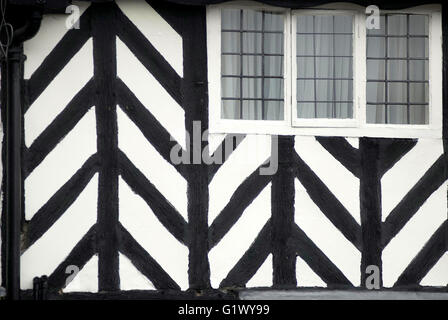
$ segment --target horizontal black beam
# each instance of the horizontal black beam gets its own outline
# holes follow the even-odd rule
[[[33,0],[9,0],[8,3],[15,6],[24,6],[33,8],[37,8],[41,9],[45,13],[65,13],[67,7],[71,4],[72,0],[47,0],[43,1]]]
[[[85,292],[67,293],[49,292],[47,296],[47,300],[194,300],[237,300],[237,294],[230,291],[223,291],[210,289],[208,290],[201,290],[200,292],[192,290],[190,291],[166,290],[136,290],[128,291],[106,292],[95,293]],[[21,300],[33,300],[33,291],[31,290],[21,291]]]
[[[380,9],[403,9],[418,5],[427,4],[442,3],[442,0],[399,0],[395,1],[383,0],[346,0],[346,2],[358,4],[366,7],[370,5],[376,5],[380,7]],[[71,4],[72,0],[46,0],[45,2],[36,0],[9,0],[9,4],[34,7],[40,7],[44,8],[46,12],[66,12],[62,9]],[[341,2],[336,0],[305,0],[301,1],[293,0],[258,0],[260,2],[281,7],[292,8],[304,8],[335,2]],[[187,5],[203,5],[227,2],[231,0],[164,0],[168,2]],[[112,2],[115,0],[80,0],[85,2],[98,3]]]

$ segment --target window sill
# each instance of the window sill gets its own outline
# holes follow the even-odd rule
[[[361,127],[293,127],[285,121],[267,121],[233,120],[209,124],[209,133],[214,134],[249,134],[272,135],[320,136],[355,137],[399,138],[417,138],[442,139],[442,127],[431,127],[427,125],[382,125],[368,124]]]

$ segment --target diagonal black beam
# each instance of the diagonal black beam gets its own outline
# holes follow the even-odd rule
[[[397,205],[387,217],[383,224],[382,244],[383,248],[394,238],[425,202],[447,179],[446,161],[446,155],[441,155],[438,159]]]
[[[35,169],[56,146],[77,124],[81,119],[93,105],[93,101],[92,96],[93,92],[92,81],[89,81],[75,96],[66,107],[52,122],[34,141],[25,153],[24,156],[24,172],[25,178]]]
[[[170,157],[171,150],[179,143],[170,139],[170,135],[166,130],[148,110],[143,105],[127,86],[119,79],[117,79],[117,90],[119,94],[117,98],[117,101],[120,107],[140,130],[145,137],[164,159],[169,163],[185,178],[186,176],[184,164],[173,164]]]
[[[177,211],[156,188],[130,161],[123,152],[119,152],[119,163],[120,173],[125,182],[129,185],[131,189],[145,201],[159,220],[175,238],[182,243],[185,243],[185,231],[187,227],[187,223]]]
[[[213,163],[208,166],[209,182],[210,183],[215,175],[219,169],[236,149],[246,136],[241,134],[232,134],[230,135],[226,135],[225,139],[222,142],[215,151],[211,157],[213,159],[217,158],[223,160],[219,163]],[[219,157],[219,153],[221,153]]]
[[[361,229],[359,225],[349,212],[347,210],[320,179],[302,159],[295,153],[293,156],[295,160],[296,170],[295,172],[296,176],[305,188],[310,197],[322,212],[345,237],[357,248],[361,251]]]
[[[259,175],[259,168],[257,168],[250,176],[245,179],[235,191],[228,203],[214,220],[209,229],[209,250],[219,243],[219,242],[238,220],[246,209],[269,183],[272,179],[272,177],[267,175]]]
[[[182,79],[166,60],[139,30],[124,14],[117,6],[117,19],[115,23],[117,24],[117,35],[133,53],[142,64],[157,80],[178,104],[182,107],[182,98],[181,87]]]
[[[448,249],[448,220],[446,220],[437,230],[400,276],[394,285],[394,287],[413,285],[418,285],[420,282]]]
[[[378,139],[380,146],[379,151],[381,155],[379,163],[379,172],[382,177],[388,170],[389,170],[405,155],[411,150],[412,150],[417,143],[417,139]]]
[[[186,32],[185,25],[185,17],[183,13],[185,6],[171,2],[172,3],[168,3],[163,1],[153,0],[146,0],[147,3],[167,22],[176,32],[182,36],[184,36],[185,30]]]
[[[130,259],[133,265],[152,282],[156,289],[171,289],[180,290],[180,287],[175,282],[163,269],[150,255],[132,236],[120,223],[118,227],[119,249],[126,257]]]
[[[97,252],[96,243],[96,224],[90,228],[90,229],[84,236],[76,245],[65,259],[52,273],[48,278],[48,284],[52,291],[58,291],[64,288],[66,285],[67,278],[71,275],[66,273],[68,266],[75,266],[81,270],[85,265],[93,256]]]
[[[312,241],[296,224],[293,229],[292,236],[288,244],[295,252],[296,255],[301,257],[316,274],[329,286],[337,287],[344,286],[352,286],[351,282],[344,275],[333,263]],[[298,281],[300,284],[300,275],[299,275]]]
[[[94,155],[89,158],[77,172],[49,199],[43,207],[39,209],[33,217],[27,224],[27,230],[25,234],[22,251],[24,251],[31,246],[46,232],[50,229],[53,224],[57,221],[79,196],[98,170],[99,166],[99,161],[97,155]]]
[[[360,174],[360,158],[359,151],[348,143],[345,138],[337,137],[316,137],[316,140],[337,160],[348,170],[355,176],[359,178]]]
[[[61,71],[80,50],[91,36],[90,15],[90,8],[88,8],[80,18],[80,29],[72,29],[67,32],[61,40],[32,75],[30,79],[26,81],[28,93],[28,100],[24,107],[24,113],[48,86]]]
[[[219,288],[238,287],[244,287],[247,282],[252,278],[271,252],[271,224],[269,219],[265,225],[249,248],[221,283]]]

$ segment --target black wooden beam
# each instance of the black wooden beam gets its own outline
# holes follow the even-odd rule
[[[293,288],[297,286],[296,275],[296,257],[293,250],[287,244],[292,234],[294,222],[295,182],[294,147],[294,136],[287,136],[285,137],[278,137],[278,155],[272,154],[270,158],[278,157],[278,171],[272,176],[271,206],[272,214],[271,219],[272,229],[271,238],[272,242],[273,266],[273,286],[277,288]]]
[[[25,178],[35,169],[67,134],[76,126],[86,113],[90,110],[94,103],[93,99],[94,89],[92,85],[93,81],[91,80],[76,94],[66,107],[45,129],[32,143],[30,147],[24,152],[24,174]]]
[[[122,80],[118,79],[116,85],[118,95],[117,102],[121,109],[138,128],[145,137],[163,158],[169,163],[186,179],[185,164],[173,164],[170,157],[171,150],[178,145],[178,143],[170,139],[170,135],[167,131],[139,100],[135,95],[126,85]]]
[[[58,291],[66,287],[69,274],[67,274],[67,266],[76,266],[80,270],[82,270],[86,263],[94,256],[97,251],[96,244],[96,224],[90,228],[90,229],[76,245],[67,256],[52,273],[48,278],[48,283],[51,290]]]
[[[448,249],[448,220],[446,220],[436,231],[425,245],[400,276],[394,285],[398,287],[403,286],[418,285],[423,278],[439,260]]]
[[[93,155],[82,166],[43,206],[37,211],[29,222],[27,222],[27,226],[22,246],[22,251],[26,250],[31,246],[43,235],[50,229],[53,225],[65,212],[74,202],[85,188],[97,171],[99,166],[97,155]]]
[[[194,122],[199,121],[202,130],[208,130],[207,71],[207,63],[206,11],[204,7],[184,7],[183,12],[183,47],[184,75],[182,83],[182,102],[185,113],[185,130],[193,135]],[[209,183],[208,167],[202,160],[200,164],[192,164],[187,166],[188,223],[187,241],[189,249],[189,281],[190,289],[210,289],[210,268],[208,258],[208,216],[209,196],[208,181]],[[187,141],[187,150],[190,154],[194,153],[192,141]],[[201,142],[200,150],[204,150],[207,144],[206,140]]]
[[[257,168],[250,176],[245,179],[235,191],[228,203],[212,223],[209,230],[209,243],[210,241],[209,249],[212,249],[222,239],[238,220],[246,209],[255,199],[268,184],[272,180],[271,176],[259,174],[259,168]]]
[[[185,243],[185,234],[187,227],[187,223],[183,218],[171,204],[143,174],[140,170],[136,168],[123,152],[119,152],[119,165],[121,177],[128,184],[130,188],[146,202],[158,219],[173,236],[181,243]]]
[[[48,86],[51,82],[63,69],[87,42],[91,36],[90,15],[90,9],[87,9],[80,19],[80,28],[69,30],[52,50],[32,75],[30,79],[26,81],[27,87],[27,99],[25,107],[25,112],[30,106]]]
[[[362,241],[361,272],[361,286],[365,285],[367,275],[366,270],[369,265],[373,265],[378,267],[380,271],[380,286],[382,286],[382,256],[381,233],[382,227],[381,216],[382,212],[381,205],[381,177],[379,161],[380,143],[378,139],[364,138],[360,138],[361,169],[360,186],[360,211],[361,219]]]
[[[292,236],[288,244],[289,247],[293,250],[296,255],[301,257],[316,274],[326,283],[329,288],[344,287],[354,287],[351,283],[337,267],[312,241],[297,225],[294,225]],[[298,282],[301,283],[300,275],[298,275]]]
[[[22,88],[21,83],[24,57],[23,52],[23,48],[21,45],[10,48],[7,60],[2,62],[2,78],[7,79],[2,83],[6,87],[2,87],[3,97],[3,105],[6,105],[4,121],[5,125],[5,157],[3,157],[5,168],[4,172],[5,178],[5,199],[6,205],[4,208],[6,231],[6,248],[5,257],[7,298],[11,300],[18,300],[20,287],[20,237],[23,212],[22,208],[23,202],[22,152],[23,139],[22,132],[22,96],[21,92]]]
[[[115,18],[115,8],[113,3],[105,3],[103,4],[92,4],[91,10],[91,21],[93,41],[94,75],[94,84],[96,92],[95,106],[97,129],[97,142],[98,156],[101,162],[98,179],[99,183],[97,233],[99,264],[99,291],[119,291],[119,261],[116,228],[118,221],[118,137],[115,89],[116,69]]]
[[[119,249],[126,257],[130,259],[132,263],[142,274],[148,278],[157,289],[173,289],[180,290],[180,287],[176,283],[150,255],[132,236],[120,223],[118,227],[119,243]]]
[[[270,219],[265,225],[249,248],[221,283],[219,288],[226,288],[245,287],[246,283],[252,278],[271,252],[271,231],[272,229]]]
[[[438,158],[438,159],[427,171],[423,176],[402,199],[387,217],[383,224],[382,237],[382,246],[385,247],[400,231],[434,192],[446,181],[447,177],[446,161],[447,161],[445,153]]]
[[[295,164],[295,174],[306,190],[310,197],[323,213],[344,236],[348,240],[361,251],[362,245],[361,234],[361,230],[360,226],[350,213],[328,188],[323,182],[299,156],[294,152]]]
[[[316,140],[337,160],[348,170],[355,176],[359,178],[360,174],[360,161],[359,150],[358,150],[350,145],[345,138],[337,137],[317,137]]]
[[[145,68],[150,72],[177,103],[182,107],[182,100],[181,85],[182,79],[172,67],[168,61],[164,58],[135,25],[117,8],[117,34],[121,40],[131,51]]]

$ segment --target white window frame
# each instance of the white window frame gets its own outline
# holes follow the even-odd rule
[[[310,9],[293,10],[251,2],[234,2],[207,6],[207,42],[208,64],[209,94],[209,132],[214,133],[295,135],[318,136],[373,137],[404,138],[442,138],[442,112],[443,108],[442,97],[442,18],[440,5],[425,5],[403,10],[381,10],[381,14],[388,13],[407,14],[426,14],[429,18],[429,124],[425,125],[389,124],[366,124],[366,18],[365,7],[351,4],[325,5]],[[285,13],[284,50],[284,119],[275,121],[269,120],[255,120],[221,119],[221,12],[223,8],[244,9],[258,9]],[[296,92],[296,71],[295,14],[330,14],[354,13],[353,70],[353,119],[297,119]]]
[[[237,131],[245,132],[246,128],[250,128],[256,132],[263,132],[266,128],[271,132],[275,132],[281,128],[289,126],[291,122],[290,112],[291,106],[291,100],[287,97],[291,96],[290,82],[288,80],[290,77],[290,59],[287,58],[287,53],[290,52],[290,32],[287,32],[290,28],[289,11],[291,10],[259,4],[247,4],[231,4],[216,5],[207,7],[207,36],[208,58],[209,98],[209,118],[214,120],[209,122],[209,132],[213,131],[223,133],[233,133]],[[285,13],[284,32],[284,120],[257,120],[221,119],[221,21],[221,8],[234,9],[253,9],[266,10]]]

